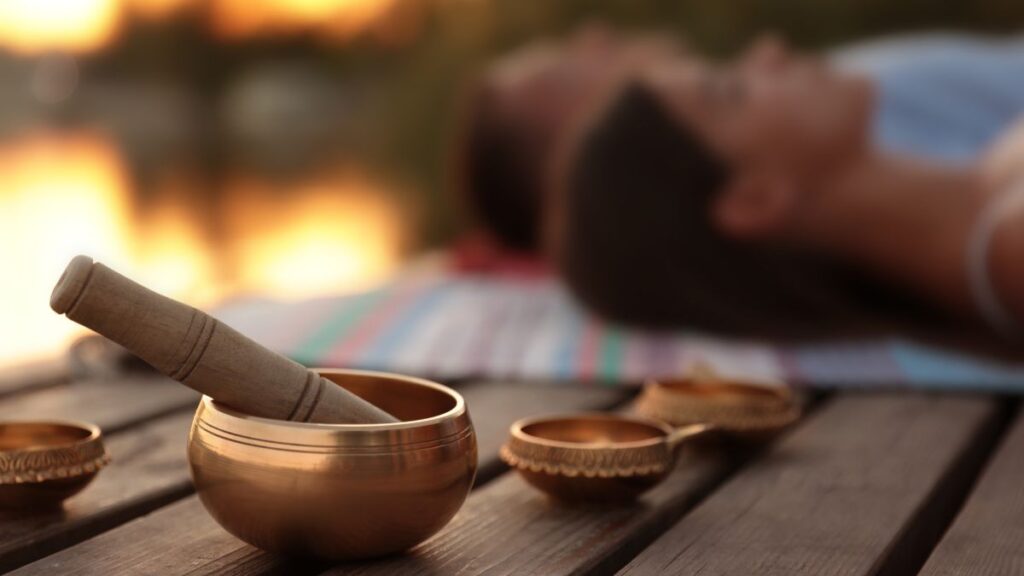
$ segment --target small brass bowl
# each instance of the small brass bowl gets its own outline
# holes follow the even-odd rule
[[[501,458],[520,473],[526,481],[543,492],[563,501],[610,502],[630,501],[662,481],[673,468],[677,449],[685,439],[707,431],[710,427],[700,424],[677,429],[660,422],[633,416],[597,413],[582,413],[566,415],[523,419],[511,425],[509,441],[501,448]]]
[[[87,486],[109,459],[102,441],[102,433],[96,425],[67,421],[27,422],[0,422],[0,508],[54,508]]]
[[[641,416],[663,421],[676,427],[697,423],[712,424],[719,432],[743,439],[761,439],[776,433],[799,419],[801,413],[800,404],[790,388],[781,382],[763,381],[742,381],[701,377],[685,377],[676,379],[652,379],[647,381],[642,392],[634,405],[634,411]]]
[[[258,548],[287,555],[334,560],[368,558],[403,551],[418,544],[442,528],[460,508],[470,490],[477,467],[477,444],[464,399],[451,389],[429,381],[385,373],[319,369],[321,375],[398,417],[402,422],[387,424],[329,424],[301,423],[253,417],[232,410],[206,397],[201,400],[190,431],[188,455],[195,487],[206,509],[227,531]]]

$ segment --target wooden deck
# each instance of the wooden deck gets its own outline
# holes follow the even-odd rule
[[[532,386],[503,382],[465,382],[455,386],[465,395],[478,433],[481,469],[473,492],[456,518],[439,534],[406,555],[376,561],[335,565],[302,563],[264,553],[228,535],[206,513],[192,492],[185,454],[186,435],[198,396],[184,387],[149,373],[115,371],[71,378],[63,367],[50,365],[0,376],[0,418],[67,417],[95,422],[104,429],[113,462],[86,491],[69,501],[63,511],[31,516],[0,516],[0,570],[21,574],[234,574],[420,574],[424,575],[533,574],[869,575],[1024,574],[1024,420],[1016,416],[1016,399],[982,395],[905,393],[843,393],[819,397],[801,423],[761,449],[687,451],[673,476],[634,505],[607,508],[567,507],[548,501],[500,463],[497,455],[510,423],[523,416],[582,409],[610,409],[628,402],[625,390]]]

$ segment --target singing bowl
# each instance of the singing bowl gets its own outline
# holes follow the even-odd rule
[[[102,433],[96,425],[66,421],[30,422],[0,422],[0,508],[48,508],[57,506],[86,487],[95,477],[99,470],[110,461],[102,441]]]
[[[409,549],[440,530],[461,507],[473,483],[477,466],[476,439],[465,402],[457,392],[438,384],[415,378],[383,373],[340,370],[318,370],[324,377],[371,402],[399,418],[401,422],[384,424],[315,424],[266,419],[242,414],[205,397],[201,400],[190,431],[188,454],[193,480],[201,501],[214,519],[231,534],[261,549],[293,556],[337,560],[376,557]]]
[[[673,470],[677,450],[685,440],[707,431],[711,427],[701,424],[675,429],[665,423],[633,416],[598,413],[574,414],[522,419],[511,426],[509,440],[501,449],[501,458],[518,471],[529,484],[561,501],[620,502],[633,500],[662,481]]]
[[[651,379],[646,382],[642,392],[634,405],[636,414],[666,422],[674,426],[683,426],[695,423],[710,423],[719,432],[743,439],[761,439],[776,433],[799,419],[801,412],[800,403],[790,388],[780,381],[743,381],[719,377],[694,376],[674,379]]]

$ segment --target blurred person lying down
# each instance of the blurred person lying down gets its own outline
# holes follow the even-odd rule
[[[463,193],[480,222],[502,243],[516,250],[545,253],[581,301],[611,320],[654,327],[686,327],[759,335],[845,334],[896,327],[1019,334],[1024,323],[1024,123],[1012,125],[1024,112],[1024,41],[935,36],[878,41],[842,49],[824,57],[793,53],[774,38],[761,39],[734,61],[715,62],[690,53],[667,36],[620,37],[602,28],[588,28],[561,43],[540,43],[503,58],[490,69],[474,92],[460,155]]]

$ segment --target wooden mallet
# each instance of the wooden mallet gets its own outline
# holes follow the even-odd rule
[[[399,421],[391,415],[294,361],[267,349],[203,312],[150,290],[81,254],[70,262],[54,289],[50,301],[52,309],[118,343],[166,375],[233,408],[251,415],[293,421],[327,423],[389,423]]]

